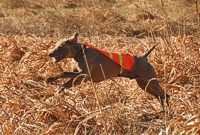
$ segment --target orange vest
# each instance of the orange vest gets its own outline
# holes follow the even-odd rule
[[[119,53],[107,51],[93,46],[88,44],[89,43],[84,43],[84,45],[94,49],[100,52],[115,62],[121,66],[125,69],[130,70],[134,62],[134,58],[133,54],[129,54]]]

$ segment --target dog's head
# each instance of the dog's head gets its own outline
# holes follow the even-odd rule
[[[63,39],[57,42],[55,47],[54,48],[50,50],[49,55],[49,57],[53,57],[55,58],[55,62],[58,62],[65,58],[72,58],[77,54],[75,54],[76,52],[75,47],[77,44],[77,38],[79,34],[76,32],[73,36],[67,39]]]

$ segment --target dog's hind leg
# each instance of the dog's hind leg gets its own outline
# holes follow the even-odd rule
[[[148,87],[152,90],[150,91],[149,89],[149,92],[151,92],[150,95],[152,92],[152,96],[153,95],[157,98],[159,99],[159,97],[161,98],[161,102],[162,106],[164,106],[164,102],[163,104],[165,98],[165,94],[166,94],[166,99],[167,105],[169,105],[168,101],[169,95],[165,93],[166,92],[162,89],[157,79],[157,77],[155,71],[153,67],[150,63],[146,62],[144,65],[144,63],[140,64],[143,65],[140,67],[143,67],[139,69],[137,73],[140,78],[144,80],[143,81],[147,84],[148,84]],[[157,94],[154,93],[156,92]]]
[[[144,80],[140,79],[136,79],[136,81],[139,87],[143,89],[144,91],[146,89],[146,93],[147,92],[152,95],[154,96],[159,100],[160,100],[159,96],[157,92],[153,90],[149,87],[146,88],[147,85],[147,84]],[[163,103],[161,100],[161,104],[163,107]]]

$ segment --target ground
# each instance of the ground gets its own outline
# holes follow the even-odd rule
[[[0,0],[0,69],[0,102],[1,106],[0,111],[0,133],[9,135],[12,134],[41,134],[39,135],[51,134],[134,134],[138,135],[143,134],[167,134],[200,134],[200,39],[200,21],[199,0],[168,0],[164,1],[160,0],[145,1],[137,0],[88,0],[84,1],[72,0],[38,0],[37,2],[33,0]],[[59,87],[68,79],[62,79],[50,84],[44,80],[48,77],[63,71],[69,71],[71,67],[71,59],[66,59],[56,64],[48,56],[48,52],[60,38],[68,37],[77,31],[80,35],[79,42],[87,42],[95,46],[113,51],[138,54],[142,54],[148,50],[152,45],[157,45],[156,49],[148,56],[149,62],[153,65],[158,76],[158,79],[163,89],[171,96],[170,101],[170,106],[165,108],[166,112],[162,112],[162,108],[157,100],[138,87],[135,81],[124,78],[116,78],[92,85],[92,82],[82,83],[81,85],[65,90],[65,94],[58,94]],[[97,98],[94,96],[96,90]]]

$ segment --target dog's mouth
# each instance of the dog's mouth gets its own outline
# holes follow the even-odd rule
[[[58,62],[65,58],[66,54],[61,54],[61,55],[54,57],[55,61],[56,64]]]

